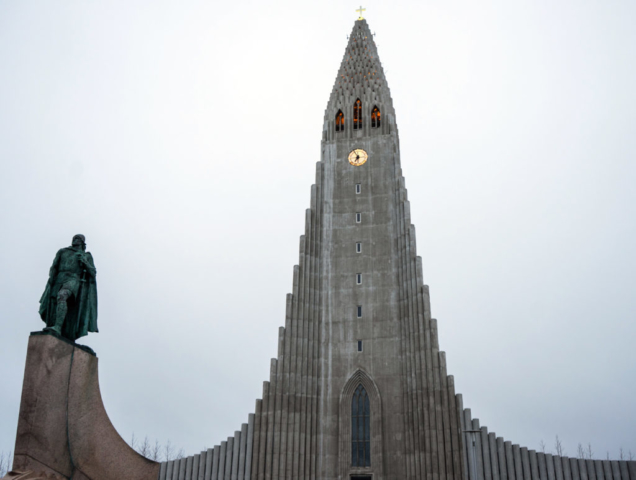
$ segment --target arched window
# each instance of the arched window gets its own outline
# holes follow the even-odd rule
[[[335,124],[335,129],[337,132],[340,131],[344,131],[344,120],[345,122],[344,116],[341,110],[340,109],[336,115]]]
[[[351,415],[352,422],[351,435],[351,450],[352,454],[351,459],[351,465],[355,467],[370,467],[370,404],[368,395],[361,383],[356,389],[352,398]]]
[[[359,100],[358,98],[354,104],[353,115],[353,128],[356,129],[361,129],[362,127],[362,105],[360,99]]]
[[[372,128],[376,128],[380,127],[381,115],[380,111],[377,106],[374,106],[371,117],[371,124]]]

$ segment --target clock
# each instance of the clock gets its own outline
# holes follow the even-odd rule
[[[349,163],[354,166],[360,166],[364,164],[367,160],[368,156],[367,152],[362,149],[355,149],[351,151],[348,157]]]

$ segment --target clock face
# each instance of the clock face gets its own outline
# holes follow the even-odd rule
[[[360,166],[364,164],[367,160],[368,156],[367,152],[361,149],[355,149],[349,153],[348,159],[351,165],[356,166]]]

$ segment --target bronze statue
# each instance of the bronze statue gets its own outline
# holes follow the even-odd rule
[[[78,234],[73,237],[72,246],[60,249],[56,255],[49,273],[49,278],[44,292],[40,300],[40,316],[47,325],[44,330],[54,332],[72,341],[85,335],[89,332],[98,332],[97,323],[97,306],[96,271],[91,253],[86,251],[85,235]]]

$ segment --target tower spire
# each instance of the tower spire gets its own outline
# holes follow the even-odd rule
[[[366,20],[360,15],[359,19],[355,21],[327,106],[325,114],[325,128],[326,138],[330,137],[328,124],[333,121],[339,111],[344,112],[346,126],[348,119],[347,111],[351,109],[355,101],[360,99],[363,106],[370,106],[377,105],[388,122],[394,122],[394,112],[392,100],[373,35]],[[356,11],[365,11],[362,7]]]

